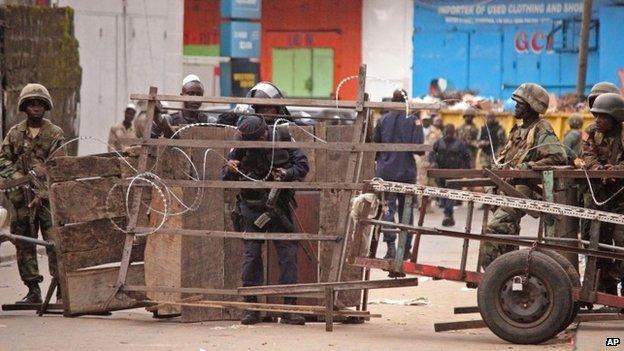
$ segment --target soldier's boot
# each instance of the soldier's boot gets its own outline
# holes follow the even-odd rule
[[[245,310],[244,310],[242,314],[241,323],[243,325],[251,325],[256,324],[261,322],[260,315],[259,311]]]
[[[26,286],[28,287],[28,292],[25,296],[25,297],[18,301],[16,301],[16,304],[33,304],[40,303],[42,302],[41,295],[41,290],[40,290],[38,282],[34,281],[29,281],[31,282],[26,282]]]
[[[280,323],[284,324],[299,325],[305,325],[305,320],[304,316],[301,315],[296,313],[283,313],[280,319]],[[284,298],[284,304],[292,305],[296,305],[296,299],[294,298],[286,297],[288,298]]]
[[[396,256],[396,247],[394,242],[387,242],[387,250],[386,255],[382,258],[387,259],[394,259]]]
[[[251,325],[256,324],[261,322],[260,313],[259,311],[245,310],[244,310],[242,314],[241,320],[241,324],[246,325]],[[246,296],[243,301],[247,302],[256,303],[257,301],[257,297],[255,296]]]
[[[284,324],[299,325],[305,325],[305,319],[302,315],[294,313],[284,313],[280,319],[280,323]]]
[[[446,227],[454,226],[455,224],[454,218],[451,216],[445,216],[442,222],[442,226],[448,226]]]

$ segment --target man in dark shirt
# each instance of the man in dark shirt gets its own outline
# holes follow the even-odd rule
[[[450,169],[454,169],[471,168],[472,161],[470,152],[466,146],[462,141],[455,137],[455,127],[451,124],[447,124],[444,128],[444,137],[433,144],[433,150],[430,154],[430,160],[431,168]],[[455,224],[453,216],[455,201],[450,199],[442,198],[441,202],[444,212],[444,218],[442,222],[442,226],[454,226]],[[437,181],[439,187],[446,187],[445,179],[439,178]]]
[[[393,111],[387,113],[380,118],[374,129],[374,143],[407,143],[422,144],[424,140],[423,129],[419,119],[413,115],[408,116],[402,111]],[[411,183],[416,183],[416,166],[413,152],[377,152],[376,157],[376,176],[388,181]],[[388,193],[386,198],[388,202],[388,211],[384,216],[384,221],[394,221],[398,206],[399,221],[403,221],[405,198],[404,194]],[[384,258],[391,259],[396,256],[396,233],[384,232],[383,240],[387,243],[387,252]],[[396,90],[393,94],[392,102],[405,102],[405,90]],[[411,234],[406,243],[404,258],[408,258],[411,247]],[[409,208],[409,222],[412,223],[412,209]]]
[[[292,182],[293,181],[303,181],[309,170],[307,156],[299,149],[254,149],[236,148],[231,151],[228,157],[228,162],[222,171],[222,180],[259,180]],[[294,232],[293,212],[295,207],[293,190],[261,189],[242,189],[237,197],[236,209],[231,215],[236,232],[270,232],[283,233]],[[237,121],[238,137],[243,140],[268,141],[290,141],[291,139],[287,129],[275,130],[267,125],[264,119],[257,115],[243,115]],[[242,272],[242,286],[253,286],[262,285],[264,273],[262,254],[263,240],[244,240],[244,248]],[[297,260],[298,242],[290,240],[273,240],[278,256],[280,271],[279,284],[296,284],[298,280],[297,273]],[[258,311],[245,310],[241,320],[241,324],[255,324],[261,322]],[[306,324],[302,315],[286,313],[281,319],[281,323],[301,325]],[[284,297],[284,304],[296,304],[296,298]],[[257,302],[257,296],[245,296],[245,302]]]

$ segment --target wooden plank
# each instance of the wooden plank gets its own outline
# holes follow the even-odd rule
[[[346,290],[377,289],[395,288],[413,286],[418,286],[418,278],[403,278],[401,279],[389,279],[366,281],[354,281],[332,282],[305,284],[294,284],[267,286],[249,287],[240,287],[237,289],[240,295],[271,295],[294,294],[304,293],[323,292],[326,287],[332,287],[335,291]]]
[[[224,285],[224,267],[226,259],[224,252],[224,238],[214,237],[183,236],[182,241],[182,258],[181,281],[183,287],[196,287],[221,289]],[[225,217],[223,209],[224,205],[224,189],[211,188],[203,190],[203,197],[196,211],[185,213],[182,217],[183,228],[197,230],[221,230],[224,226]],[[194,308],[196,307],[182,306],[182,322],[194,322],[225,319],[222,310]],[[225,137],[225,128],[211,127],[189,129],[183,137],[195,140],[214,140],[221,143]],[[219,179],[224,161],[212,152],[207,155],[205,168],[206,172],[202,179]],[[203,168],[204,156],[204,150],[193,149],[191,155],[192,161]],[[195,199],[198,193],[194,189],[184,188],[183,195],[184,203],[191,204]],[[216,152],[225,158],[225,150],[219,148]]]
[[[291,135],[296,142],[307,142],[305,143],[316,142],[312,135],[310,135],[313,131],[313,127],[300,127],[290,126],[289,128]],[[310,182],[316,180],[316,156],[317,150],[315,149],[305,150],[306,157],[307,156],[310,169],[306,177],[306,181]],[[307,131],[308,133],[304,132]]]
[[[119,267],[108,268],[71,272],[67,272],[66,290],[68,294],[64,295],[65,313],[67,316],[102,312],[141,307],[141,303],[122,294],[111,300],[107,307],[105,306],[109,298],[115,291],[114,285],[118,275]],[[143,264],[130,266],[128,270],[126,283],[130,284],[139,285],[144,285],[144,273]]]
[[[381,151],[394,152],[401,152],[432,151],[431,145],[417,144],[387,143],[364,143],[356,144],[345,142],[330,142],[324,143],[316,141],[312,142],[261,141],[227,140],[201,140],[179,139],[167,139],[161,138],[148,140],[140,139],[120,139],[123,143],[135,145],[154,146],[186,147],[207,149],[205,148],[223,149],[228,150],[232,148],[286,148],[316,149],[346,152],[368,152],[368,153]],[[354,126],[331,126],[334,127],[343,127],[351,131]]]
[[[315,151],[316,178],[314,179],[318,182],[327,182],[327,170],[328,172],[327,163],[327,150],[319,150],[321,149]],[[315,127],[315,132],[316,137],[322,140],[327,140],[327,123],[318,123]]]
[[[330,182],[289,182],[239,181],[202,180],[197,181],[193,180],[181,180],[161,179],[168,186],[191,188],[205,188],[256,189],[267,188],[311,190],[318,189],[362,190],[362,184],[358,183]],[[334,177],[339,178],[340,173],[334,171],[333,174],[339,173]],[[123,183],[129,183],[128,180]]]
[[[222,104],[237,104],[260,105],[285,106],[319,107],[336,108],[363,108],[363,107],[390,110],[405,111],[405,104],[397,102],[377,102],[367,101],[363,103],[358,101],[317,99],[296,99],[288,98],[268,101],[267,99],[257,98],[219,97],[211,96],[192,96],[170,95],[161,95],[131,94],[129,99],[136,100],[184,102],[198,102]],[[444,106],[440,103],[422,103],[408,102],[410,110],[424,109],[427,110],[439,110]]]
[[[224,278],[223,289],[235,289],[241,286],[241,277],[244,245],[242,240],[225,240],[223,250],[225,259],[223,263]],[[236,196],[239,191],[232,189],[224,189],[224,204],[223,208],[224,222],[224,229],[227,231],[232,231],[234,230],[231,218],[231,210],[235,207]],[[223,309],[223,319],[240,319],[242,312],[236,309]],[[224,300],[234,301],[238,297],[224,296]]]
[[[344,269],[345,258],[344,256],[348,243],[348,239],[342,242],[334,245],[332,250],[331,263],[329,271],[329,281],[339,281],[342,279],[354,280],[362,278],[362,270],[352,266]],[[366,65],[360,65],[359,80],[358,101],[356,107],[358,114],[353,128],[353,132],[351,140],[352,144],[362,144],[365,140],[365,121],[368,116],[368,110],[362,109],[365,102]],[[345,201],[341,202],[338,211],[339,215],[337,229],[339,233],[344,233],[346,238],[349,225],[348,217],[349,205],[349,201],[353,194],[353,191],[347,191]],[[357,168],[358,162],[361,167],[361,154],[355,153],[350,153],[348,160],[345,181],[351,183],[357,182],[357,178],[359,173]],[[345,300],[349,300],[359,305],[361,298],[361,292],[351,291],[349,292],[343,292],[339,298]]]
[[[141,207],[141,203],[143,199],[143,189],[139,188],[132,194],[134,198],[128,199],[129,205],[129,213],[127,213],[128,220],[127,225],[123,252],[117,279],[113,292],[105,303],[105,309],[110,305],[121,287],[125,284],[131,260],[132,252],[132,248],[134,241],[134,230],[139,220],[139,212]],[[156,108],[156,104],[154,100],[150,100],[147,106],[147,129],[143,139],[151,139],[151,131]],[[139,174],[145,171],[148,163],[148,148],[141,148],[138,161],[137,172]],[[149,96],[152,97],[157,94],[157,88],[152,86],[149,88]]]
[[[206,309],[213,308],[223,309],[224,308],[234,308],[247,310],[266,311],[277,313],[294,313],[312,315],[323,315],[326,313],[325,307],[313,306],[276,304],[256,303],[221,301],[215,301],[201,300],[203,301],[189,302],[171,302],[153,301],[152,303],[158,304],[167,303],[175,304],[183,306],[188,306],[206,308]],[[381,314],[370,314],[369,312],[344,309],[332,312],[334,316],[347,317],[356,317],[368,319],[371,318],[380,318]]]
[[[342,236],[336,235],[323,235],[308,233],[293,233],[251,232],[222,231],[198,229],[187,229],[163,228],[154,233],[148,235],[150,236],[167,235],[189,236],[209,238],[230,238],[252,240],[267,240],[316,241],[330,241],[337,242],[341,240]],[[157,228],[152,227],[137,227],[137,234],[150,233]]]
[[[182,237],[178,235],[163,234],[148,236],[145,251],[145,282],[147,287],[158,286],[181,287],[181,263]],[[148,299],[166,301],[177,301],[181,299],[181,293],[161,292],[149,292],[147,295]],[[162,315],[181,314],[181,307],[173,305],[163,305],[156,312]],[[166,222],[163,228],[178,229],[182,227],[181,216],[170,216]],[[158,211],[164,211],[164,204],[162,198],[154,194],[151,204],[152,208]],[[178,202],[174,201],[168,204],[168,210],[174,213],[181,211],[182,207]],[[158,225],[162,219],[162,215],[155,213],[150,217],[150,224],[154,226]],[[182,188],[170,188],[173,193],[182,198]],[[153,193],[157,192],[154,188]]]
[[[101,178],[97,179],[85,179],[51,184],[50,191],[50,199],[53,221],[58,226],[73,223],[85,222],[107,218],[125,216],[125,211],[124,204],[125,202],[123,190],[121,186],[111,191],[112,187],[119,181],[115,178]]]
[[[125,234],[114,227],[110,220],[105,219],[90,222],[67,225],[56,229],[56,241],[60,258],[64,263],[64,269],[68,271],[120,261],[123,248]],[[133,260],[138,261],[143,261],[143,256],[144,246],[140,244],[136,244],[133,248]],[[124,221],[118,218],[119,225],[126,221]]]
[[[81,157],[61,156],[50,160],[47,165],[47,174],[49,182],[53,183],[92,177],[104,177],[119,176],[121,172],[118,158],[112,157],[86,156]]]

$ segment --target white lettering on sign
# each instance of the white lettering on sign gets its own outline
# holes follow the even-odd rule
[[[248,32],[244,31],[234,31],[233,34],[233,38],[240,39],[247,39],[248,37]]]
[[[250,41],[240,41],[239,44],[239,49],[242,50],[252,50],[253,48],[253,43]]]
[[[487,5],[478,4],[476,5],[442,5],[437,7],[437,13],[445,17],[446,22],[451,23],[462,23],[466,24],[483,23],[511,24],[536,23],[539,18],[548,18],[548,16],[562,16],[582,14],[583,5],[582,1],[571,1],[569,2],[555,2],[551,3],[523,2],[508,4],[495,3]],[[462,19],[453,18],[449,16],[460,17],[465,17]],[[497,17],[509,17],[507,18],[495,18]]]
[[[254,6],[257,5],[258,1],[256,0],[236,0],[235,3],[237,4],[246,5],[250,5]]]

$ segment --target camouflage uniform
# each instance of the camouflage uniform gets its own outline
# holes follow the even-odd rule
[[[472,167],[476,166],[475,165],[478,149],[479,128],[475,124],[471,123],[471,124],[464,123],[457,129],[458,137],[466,146],[471,156],[472,163]]]
[[[624,121],[624,100],[619,94],[611,93],[604,93],[597,96],[590,111],[595,115],[600,114],[610,115],[613,120],[614,127],[606,133],[600,132],[595,124],[587,128],[588,136],[582,146],[582,160],[587,170],[624,170],[624,134],[622,130],[622,121]],[[596,266],[601,272],[598,290],[617,295],[617,283],[621,278],[623,271],[623,261],[614,261],[609,259],[599,258],[596,262]],[[624,247],[624,226],[601,222],[599,238],[600,242],[621,247]],[[606,179],[601,181],[592,181],[592,186],[598,201],[604,201],[624,185],[624,181],[620,179],[614,180]],[[619,194],[605,204],[598,206],[586,191],[585,196],[585,207],[595,209],[624,214],[624,194]],[[582,234],[586,239],[589,235],[589,226],[586,220],[582,228]]]
[[[488,144],[480,147],[481,151],[479,158],[479,162],[482,169],[491,169],[494,165],[492,151],[492,147],[489,146],[491,135],[491,141],[493,144],[494,153],[497,154],[501,147],[506,144],[507,137],[505,131],[501,125],[497,121],[489,125],[482,126],[479,137],[479,141],[486,141]],[[488,127],[489,129],[489,135],[488,132]]]
[[[522,169],[529,169],[536,166],[543,166],[566,165],[567,157],[563,148],[556,144],[560,143],[548,121],[540,118],[533,121],[530,125],[514,126],[511,131],[507,143],[497,158],[498,163],[503,165],[507,168]],[[518,209],[499,207],[494,213],[486,227],[485,233],[494,234],[518,235],[520,231],[520,220],[525,215],[524,211]],[[545,112],[548,105],[548,96],[545,90],[538,86],[543,92],[532,91],[534,84],[523,84],[514,94],[513,98],[526,98],[521,94],[542,94],[538,96],[543,99],[538,101],[530,95],[526,99],[533,110],[541,114]],[[516,246],[485,243],[483,264],[486,268],[492,261],[502,254],[517,249]],[[539,198],[540,195],[527,185],[515,185],[516,189],[530,198]],[[524,91],[517,92],[524,88]]]
[[[588,127],[589,134],[588,138],[583,144],[582,159],[587,169],[592,170],[605,169],[605,165],[611,165],[610,170],[624,170],[624,148],[622,144],[622,133],[621,128],[608,135],[602,133],[596,130],[595,125]],[[624,226],[605,223],[601,223],[600,242],[612,245],[614,242],[616,246],[624,247]],[[599,258],[596,267],[601,269],[601,285],[616,285],[619,278],[618,270],[612,260]],[[624,195],[621,194],[602,206],[597,206],[587,192],[585,196],[585,207],[595,209],[624,214]],[[624,181],[620,180],[603,182],[597,180],[592,182],[596,198],[601,201],[611,196],[615,190],[624,186]],[[588,239],[589,225],[585,225],[582,235]]]
[[[30,133],[26,120],[11,128],[4,139],[0,153],[0,179],[16,179],[27,175],[31,170],[35,170],[42,166],[47,158],[64,143],[63,130],[46,119],[43,119],[39,133],[33,138]],[[31,232],[30,219],[30,210],[23,191],[30,191],[22,188],[9,192],[8,197],[15,209],[16,214],[11,223],[11,233],[36,238],[40,227],[44,239],[48,241],[52,225],[47,189],[35,187],[34,192],[42,201],[42,206],[35,211],[34,224],[35,232]],[[44,278],[39,274],[36,251],[36,245],[18,241],[16,243],[18,267],[21,279],[25,282],[41,282]],[[58,277],[56,254],[52,248],[47,249],[50,273],[54,277]],[[45,177],[39,181],[45,185]]]

